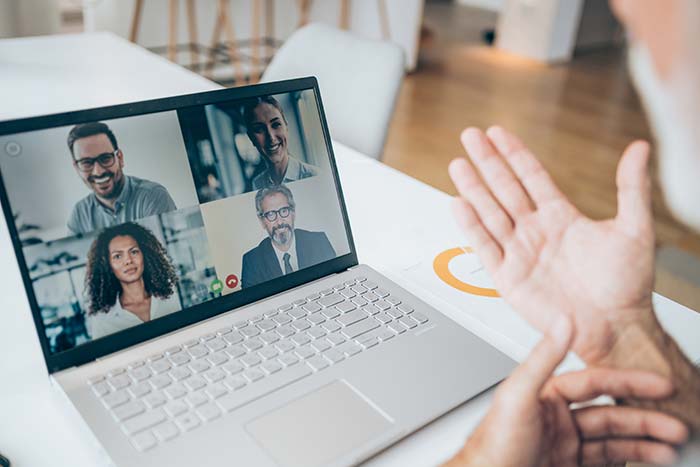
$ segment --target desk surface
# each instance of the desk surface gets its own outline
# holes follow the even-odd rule
[[[0,120],[100,106],[152,98],[216,89],[216,84],[110,34],[99,34],[20,39],[0,41]],[[453,246],[462,238],[450,217],[449,196],[336,143],[335,152],[360,261],[371,265],[438,308],[453,319],[516,358],[521,358],[533,342],[523,337],[533,333],[525,323],[510,320],[508,325],[497,317],[479,319],[436,297],[437,291],[428,290],[412,281],[408,270],[440,249]],[[67,408],[67,404],[50,385],[40,348],[5,223],[0,222],[0,249],[3,253],[0,278],[0,450],[18,466],[53,465],[92,466],[108,464],[108,460],[100,447],[91,444],[87,426]],[[447,458],[458,448],[486,410],[492,394],[488,392],[466,403],[373,458],[368,465],[433,465]],[[665,298],[656,295],[656,304],[661,320],[691,356],[700,357],[700,343],[692,336],[700,327],[696,314]],[[399,222],[387,222],[383,212],[390,208]]]

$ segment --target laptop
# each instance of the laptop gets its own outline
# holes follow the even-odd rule
[[[408,434],[502,380],[517,363],[366,265],[358,262],[316,78],[292,80],[11,121],[0,122],[0,198],[51,380],[70,402],[117,466],[203,466],[242,465],[300,467],[353,465],[362,462]]]

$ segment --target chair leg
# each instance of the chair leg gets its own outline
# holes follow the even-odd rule
[[[190,64],[193,68],[197,62],[198,38],[198,34],[196,20],[196,10],[194,0],[187,0],[186,7],[187,5],[188,23],[189,38],[190,60]]]
[[[252,17],[251,40],[251,60],[250,83],[256,83],[259,79],[261,59],[260,60],[261,37],[260,32],[261,0],[252,0]]]
[[[234,68],[236,84],[240,84],[245,82],[245,77],[243,71],[241,62],[238,53],[238,47],[229,11],[229,0],[223,0],[219,3],[222,8],[222,18],[225,35],[226,36],[227,48],[230,60]]]
[[[274,54],[275,48],[274,41],[275,43],[275,14],[274,7],[275,3],[274,0],[266,0],[265,11],[265,35],[267,47],[266,52],[266,57],[269,58]]]
[[[169,33],[168,54],[168,58],[170,61],[177,62],[177,57],[176,55],[177,51],[178,21],[178,14],[179,0],[169,0]]]
[[[138,35],[143,7],[143,0],[135,0],[134,4],[134,8],[130,30],[129,39],[131,42],[136,43]]]
[[[310,12],[312,4],[312,0],[298,0],[299,14],[299,22],[297,28],[300,28],[304,26],[309,23]]]
[[[212,78],[216,57],[216,50],[219,44],[223,21],[221,4],[223,0],[219,0],[217,8],[216,18],[211,42],[205,67],[205,75],[210,78]]]
[[[350,0],[341,0],[340,8],[339,27],[344,30],[348,30],[350,25]]]
[[[386,0],[377,0],[378,4],[378,12],[382,31],[383,39],[388,41],[391,40],[391,36],[389,20],[386,3]]]

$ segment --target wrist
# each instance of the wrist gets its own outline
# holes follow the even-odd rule
[[[624,369],[633,369],[651,371],[664,376],[671,377],[672,369],[667,354],[670,338],[663,329],[652,311],[643,318],[629,323],[615,331],[615,338],[609,351],[599,359],[586,362],[590,365]]]

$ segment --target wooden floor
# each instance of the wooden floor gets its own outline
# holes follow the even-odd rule
[[[406,77],[389,134],[384,159],[387,164],[450,194],[456,193],[445,171],[449,160],[464,153],[458,140],[461,129],[471,125],[484,128],[497,123],[517,133],[540,158],[560,187],[584,214],[600,219],[614,216],[616,211],[615,169],[621,153],[627,144],[637,138],[650,139],[649,129],[625,67],[624,49],[607,49],[579,54],[569,65],[547,66],[512,56],[483,45],[479,39],[481,29],[495,25],[495,14],[463,6],[429,2],[426,6],[426,24],[433,36],[424,41],[417,71]],[[672,218],[665,206],[656,181],[653,200],[658,244],[674,247],[700,258],[700,238]],[[674,278],[664,271],[657,285],[660,292],[696,309],[700,309],[700,288],[674,286]]]

